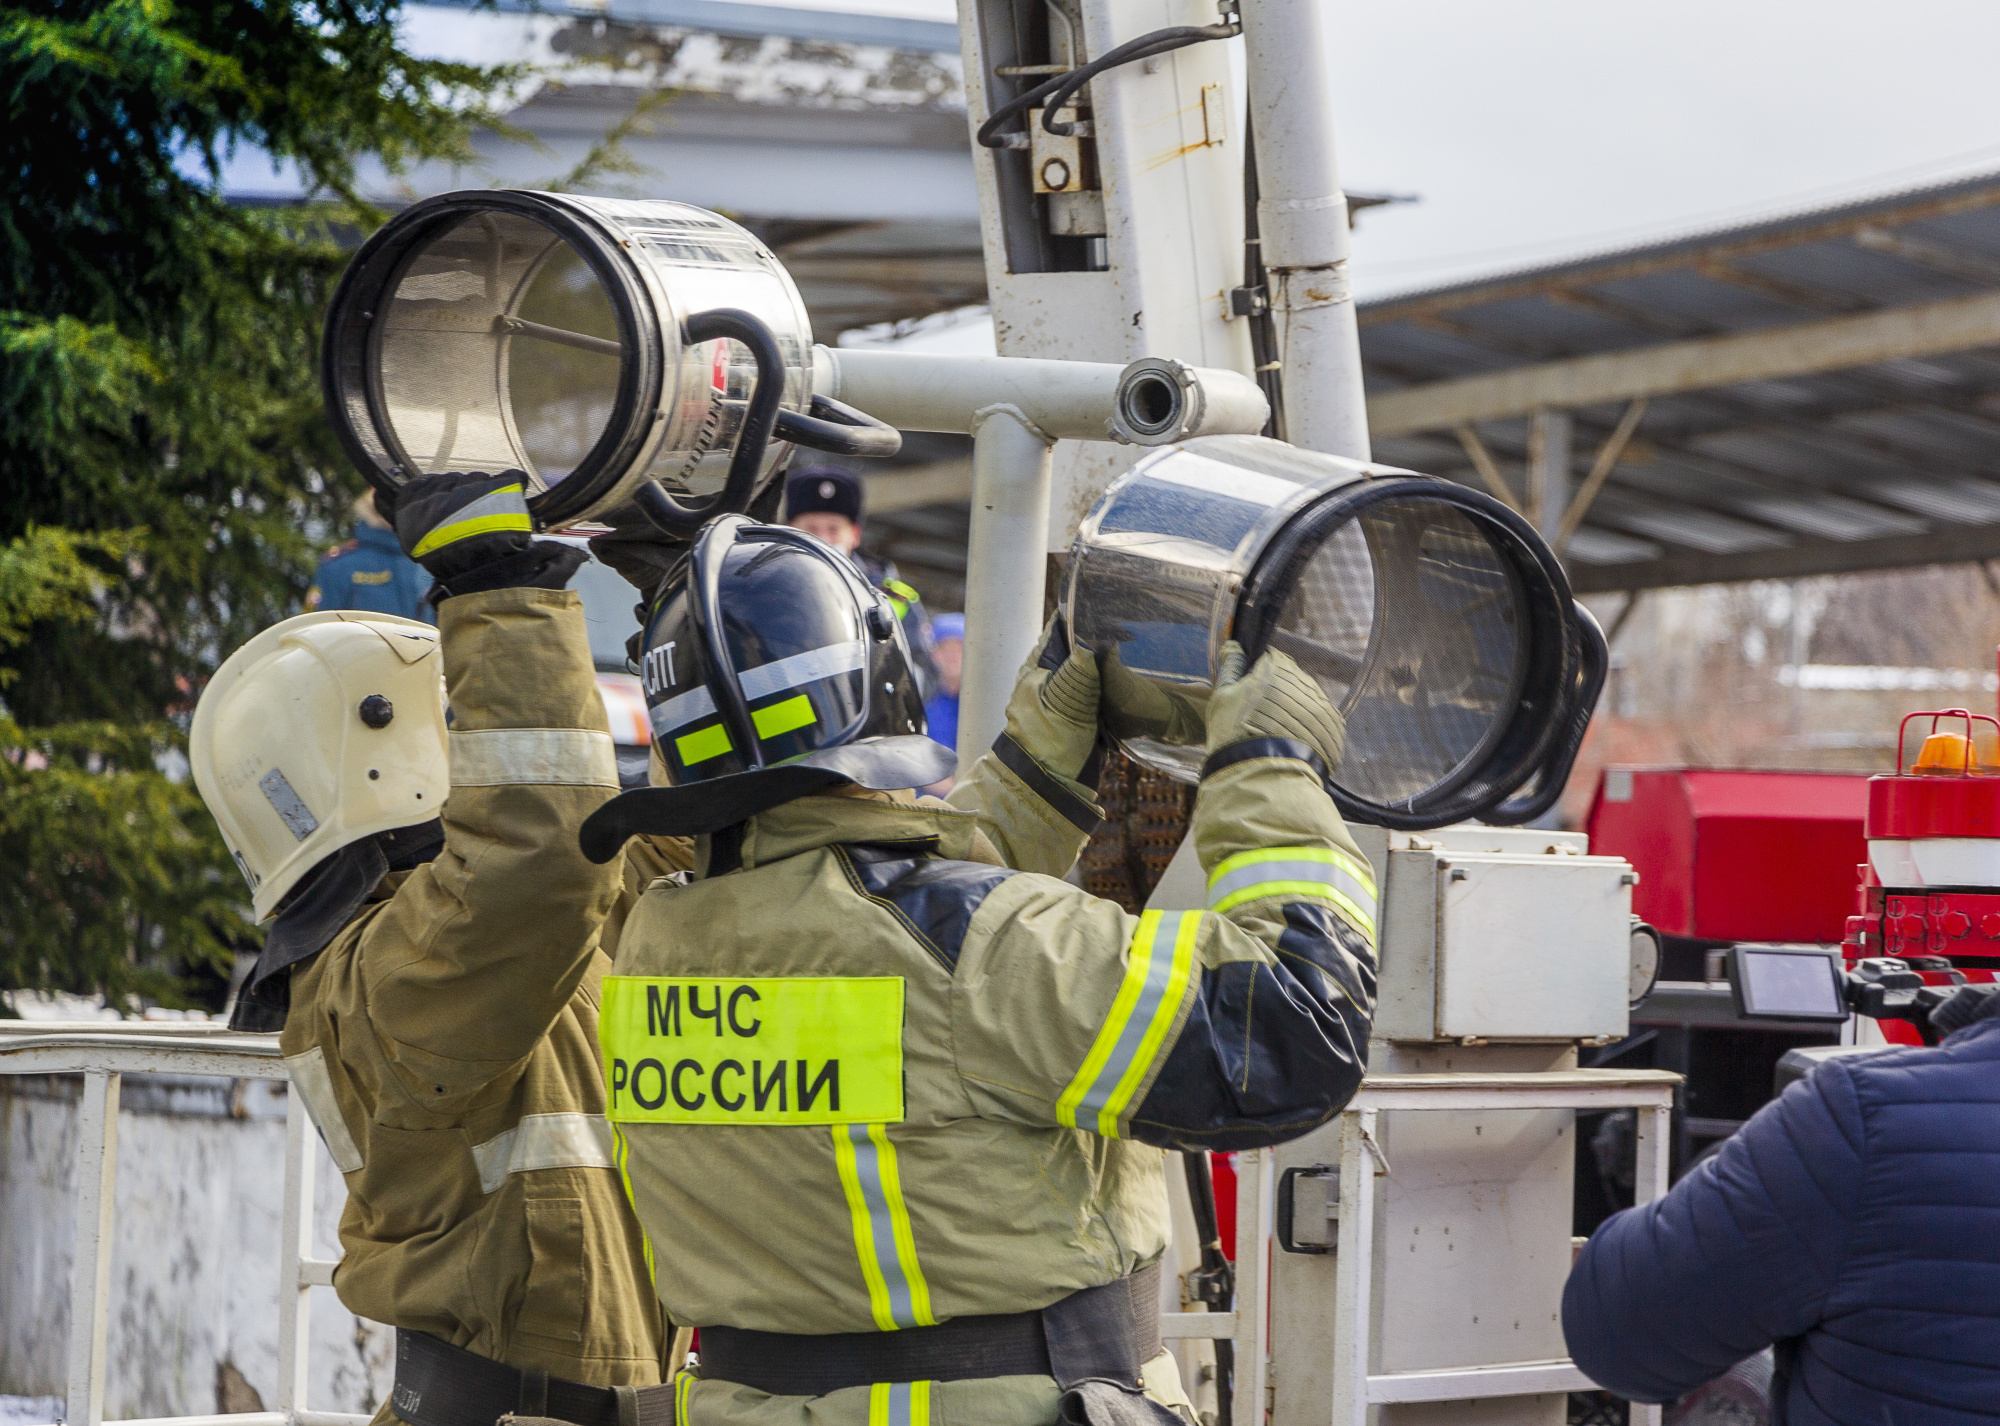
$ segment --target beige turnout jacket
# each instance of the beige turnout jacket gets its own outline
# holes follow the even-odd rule
[[[1212,911],[1133,916],[1060,880],[1082,837],[1029,814],[1036,800],[989,754],[947,806],[933,802],[810,795],[749,819],[736,866],[712,867],[707,843],[692,883],[651,886],[625,925],[600,1024],[620,1167],[643,1224],[677,1235],[657,1288],[676,1322],[803,1334],[891,1331],[1040,1308],[1158,1261],[1170,1235],[1162,1150],[1144,1138],[1203,1142],[1207,1117],[1171,1117],[1216,1100],[1231,1114],[1229,1069],[1205,1070],[1216,1054],[1268,1042],[1263,1005],[1314,1031],[1283,1030],[1358,1081],[1372,994],[1373,884],[1338,815],[1305,763],[1280,756],[1236,763],[1204,782],[1192,829],[1212,880]],[[686,1373],[675,1384],[678,1426],[1049,1426],[1056,1418],[1058,1384],[1045,1376],[880,1384],[788,1398]],[[1312,1062],[1281,1047],[1232,1090],[1267,1100],[1268,1140],[1305,1131],[1351,1093],[1248,1077]],[[1147,1393],[1172,1406],[1186,1402],[1168,1354],[1145,1366]],[[1149,1095],[1164,1072],[1188,1085],[1162,1102]]]
[[[666,1328],[649,1280],[649,1253],[614,1172],[596,1039],[601,979],[608,967],[599,931],[621,894],[622,865],[594,866],[579,853],[575,828],[617,790],[613,749],[593,674],[580,604],[574,593],[513,589],[451,597],[439,609],[451,721],[452,789],[442,814],[446,845],[433,862],[385,881],[358,917],[316,958],[292,974],[292,1008],[281,1042],[288,1069],[348,1186],[335,1287],[344,1305],[363,1317],[430,1334],[491,1359],[598,1386],[659,1382]],[[634,843],[629,855],[654,876],[672,868],[672,845]]]

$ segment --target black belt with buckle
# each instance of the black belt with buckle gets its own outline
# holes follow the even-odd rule
[[[954,1381],[1019,1375],[1052,1377],[1066,1389],[1083,1380],[1111,1381],[1128,1390],[1139,1388],[1141,1367],[1160,1353],[1160,1266],[1156,1263],[1125,1278],[1076,1292],[1039,1311],[957,1318],[940,1325],[890,1331],[805,1335],[705,1325],[700,1332],[700,1375],[704,1380],[727,1381],[779,1396],[818,1396],[842,1389],[885,1382]]]
[[[428,1334],[399,1328],[396,1333],[396,1368],[390,1408],[407,1426],[491,1426],[504,1416],[556,1419],[579,1426],[636,1426],[635,1389],[595,1387],[552,1376],[543,1371],[517,1369],[454,1346]]]

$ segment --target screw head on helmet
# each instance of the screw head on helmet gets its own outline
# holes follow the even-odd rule
[[[706,526],[687,561],[662,589],[649,614],[640,666],[654,736],[655,762],[667,785],[627,792],[585,822],[585,854],[606,861],[635,833],[687,835],[713,831],[822,787],[848,782],[883,791],[928,785],[953,771],[954,755],[926,737],[921,698],[902,628],[885,601],[844,556],[800,530],[729,515]]]

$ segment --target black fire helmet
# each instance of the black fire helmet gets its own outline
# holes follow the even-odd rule
[[[687,836],[711,833],[820,788],[847,783],[878,791],[916,788],[939,781],[956,769],[955,754],[924,735],[925,717],[903,630],[888,603],[844,556],[799,530],[726,515],[703,528],[689,557],[662,587],[649,612],[640,669],[655,745],[669,785],[625,791],[584,821],[579,838],[586,856],[600,864],[613,858],[633,834]]]

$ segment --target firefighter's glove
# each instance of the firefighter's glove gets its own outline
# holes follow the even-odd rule
[[[1188,699],[1131,672],[1123,664],[1116,644],[1104,651],[1099,668],[1102,685],[1102,718],[1107,732],[1115,738],[1147,737],[1179,745],[1200,744],[1203,740],[1203,716],[1197,707]]]
[[[2000,1016],[2000,983],[1957,986],[1952,995],[1929,1012],[1929,1022],[1941,1038],[1982,1019]]]
[[[1215,690],[1208,704],[1208,750],[1212,754],[1249,739],[1282,739],[1304,744],[1319,757],[1329,775],[1338,768],[1344,749],[1344,722],[1315,681],[1282,652],[1270,649],[1246,673],[1243,649],[1233,641],[1225,644]]]
[[[535,541],[525,499],[527,478],[519,470],[498,473],[454,473],[420,477],[408,483],[388,502],[378,493],[377,504],[391,520],[404,551],[432,574],[435,582],[427,598],[435,605],[450,596],[509,587],[562,589],[586,557],[583,551],[556,541]]]
[[[1071,648],[1060,615],[1046,630],[1042,649],[1019,675],[1007,709],[1006,734],[1024,752],[1050,771],[1074,781],[1095,784],[1099,689],[1097,661],[1089,651]]]
[[[685,561],[692,547],[692,539],[668,533],[646,516],[636,503],[628,503],[608,512],[602,519],[612,528],[591,538],[590,552],[639,591],[643,606],[650,608],[669,576]]]

